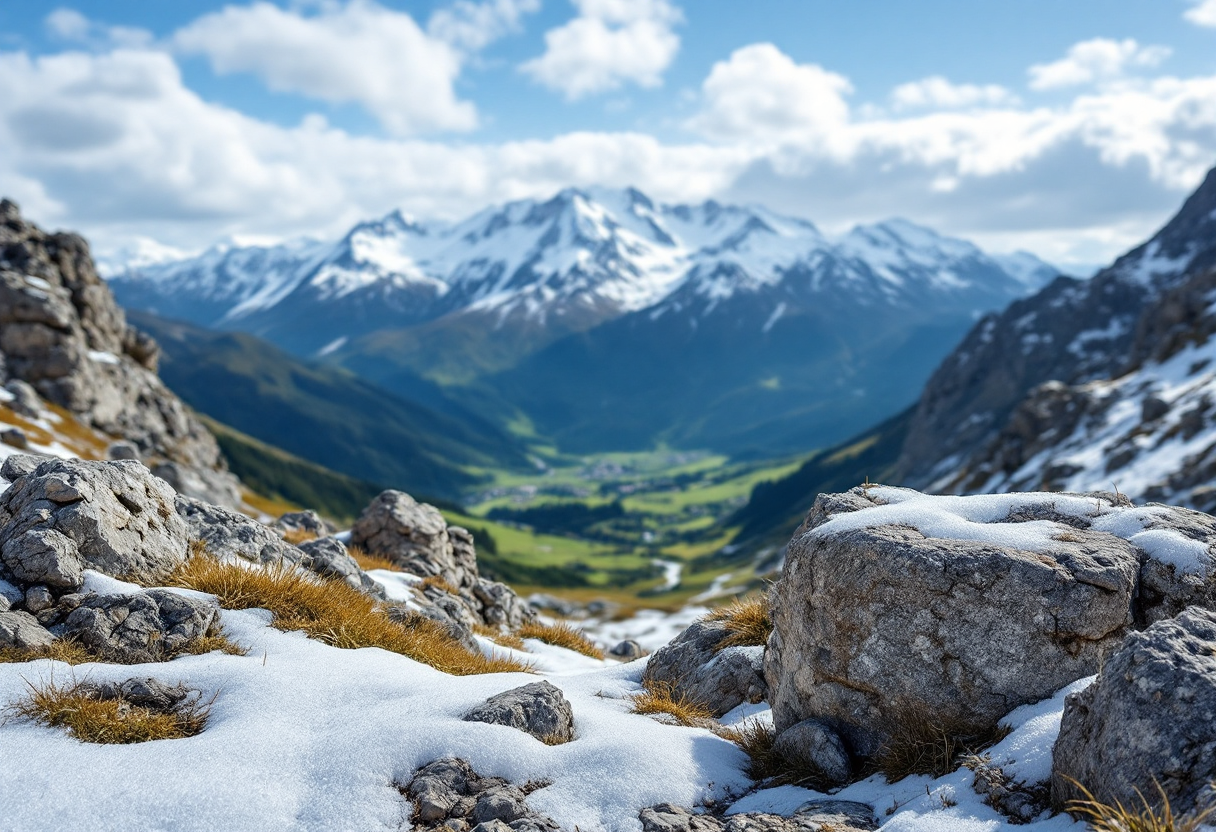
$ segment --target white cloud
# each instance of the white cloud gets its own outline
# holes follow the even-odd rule
[[[520,31],[522,16],[539,11],[541,0],[487,0],[478,4],[467,0],[459,0],[451,6],[437,10],[432,16],[428,24],[428,31],[432,37],[458,48],[470,51],[480,50],[496,39]]]
[[[100,47],[123,46],[143,46],[152,42],[153,38],[152,34],[144,29],[120,26],[106,26],[95,23],[76,10],[61,7],[48,14],[44,21],[47,30],[52,36],[61,40]]]
[[[545,33],[546,51],[541,56],[521,65],[521,70],[543,85],[561,92],[570,100],[618,88],[628,82],[644,87],[656,87],[662,83],[662,74],[675,58],[681,41],[672,28],[682,20],[681,11],[666,0],[572,0],[580,13],[575,19]]]
[[[1216,27],[1216,0],[1201,0],[1195,5],[1184,13],[1184,17],[1190,22],[1200,26],[1211,27]]]
[[[1015,96],[1007,89],[998,85],[955,84],[940,75],[899,85],[891,93],[892,104],[898,110],[923,109],[927,108],[950,109],[1007,104],[1016,102]]]
[[[254,72],[271,90],[296,93],[330,102],[357,102],[395,135],[410,135],[433,130],[472,130],[478,123],[475,105],[457,98],[453,85],[461,69],[461,56],[451,45],[426,34],[408,14],[389,10],[369,0],[354,0],[346,5],[323,4],[317,14],[308,15],[260,1],[249,6],[229,6],[194,21],[173,35],[173,45],[183,53],[205,55],[217,73]]]
[[[1157,66],[1171,54],[1171,50],[1163,46],[1142,46],[1133,39],[1118,41],[1102,38],[1097,38],[1072,45],[1064,58],[1054,62],[1031,66],[1028,72],[1032,89],[1042,90],[1090,83],[1120,77],[1128,68]]]

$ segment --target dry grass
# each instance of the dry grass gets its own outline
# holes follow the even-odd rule
[[[480,624],[478,624],[473,627],[474,632],[478,635],[488,638],[498,645],[511,649],[522,651],[526,649],[523,640],[517,634],[503,631],[497,628]]]
[[[516,634],[522,639],[535,639],[551,645],[561,647],[600,660],[604,659],[604,652],[587,638],[581,631],[566,623],[546,624],[535,622],[529,622],[520,627]]]
[[[775,730],[770,726],[755,720],[749,720],[736,727],[721,727],[715,730],[715,734],[739,746],[749,756],[748,776],[755,780],[764,780],[782,775],[787,767],[784,760],[774,751]]]
[[[988,731],[976,730],[975,726],[943,718],[922,703],[907,703],[898,707],[890,714],[892,727],[891,735],[870,762],[873,770],[881,772],[892,784],[912,775],[924,774],[940,777],[957,769],[965,756],[977,754],[1007,736],[1010,730],[1006,725]]]
[[[94,687],[79,682],[63,688],[52,681],[41,685],[30,685],[30,695],[8,708],[12,716],[31,720],[50,727],[64,727],[80,741],[107,744],[122,744],[189,737],[200,733],[206,725],[211,703],[202,703],[196,698],[187,700],[171,711],[158,711],[118,699],[100,699]]]
[[[633,713],[652,715],[657,714],[667,714],[683,726],[706,727],[712,722],[713,713],[705,704],[691,700],[685,696],[676,694],[673,687],[670,683],[643,678],[643,690],[630,696]]]
[[[318,535],[311,531],[303,529],[289,529],[284,531],[283,535],[283,539],[287,542],[293,545],[297,545],[317,539]]]
[[[76,665],[99,661],[98,658],[77,642],[69,639],[57,639],[47,647],[33,648],[5,647],[0,649],[0,663],[23,663],[43,659],[63,662],[70,665]]]
[[[174,656],[187,655],[203,655],[217,651],[228,655],[241,656],[248,655],[248,649],[232,641],[224,634],[205,636],[190,643],[183,649],[177,652]]]
[[[1112,805],[1099,802],[1090,791],[1078,782],[1071,780],[1072,785],[1083,794],[1083,798],[1069,802],[1065,808],[1073,816],[1086,822],[1093,832],[1197,832],[1216,812],[1216,806],[1179,816],[1175,816],[1168,797],[1157,783],[1157,789],[1161,799],[1161,807],[1154,807],[1137,789],[1137,795],[1142,805],[1140,809],[1125,808],[1118,800]]]
[[[379,647],[408,657],[454,675],[528,671],[532,667],[512,658],[471,652],[445,632],[441,625],[419,616],[402,623],[393,622],[369,597],[339,581],[309,576],[282,564],[262,569],[222,563],[209,554],[196,554],[171,577],[172,584],[213,594],[225,609],[267,608],[273,615],[273,626],[283,631],[301,631],[331,646],[347,649]]]
[[[389,559],[376,555],[369,554],[362,549],[357,547],[348,547],[347,551],[355,560],[362,570],[367,571],[378,569],[393,571],[401,571],[400,566]]]
[[[706,616],[706,620],[723,622],[731,634],[716,646],[718,651],[735,646],[764,646],[773,628],[767,594],[748,599],[738,599],[730,604],[714,610]]]
[[[459,595],[459,590],[453,586],[442,576],[437,575],[425,577],[418,585],[422,590],[432,587],[451,595]]]

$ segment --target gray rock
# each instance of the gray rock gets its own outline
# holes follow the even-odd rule
[[[722,621],[702,620],[694,623],[667,645],[654,652],[650,657],[643,675],[644,681],[660,682],[671,686],[673,693],[709,707],[715,716],[721,716],[741,704],[762,702],[768,694],[763,665],[764,647],[731,647],[719,649],[720,643],[732,634]]]
[[[21,450],[28,449],[30,442],[25,432],[19,428],[15,427],[11,427],[0,431],[0,442],[11,447]]]
[[[462,537],[460,548],[454,547],[446,522],[440,512],[432,506],[416,502],[409,494],[390,490],[382,493],[366,508],[351,530],[351,544],[371,554],[387,558],[407,572],[424,577],[439,576],[457,589],[472,588],[478,577],[475,557]]]
[[[125,441],[119,441],[108,446],[106,450],[106,458],[110,460],[134,460],[138,461],[140,459],[139,448],[132,443]]]
[[[180,684],[170,685],[151,677],[129,679],[122,682],[113,682],[87,683],[83,686],[97,699],[110,700],[120,699],[138,706],[165,712],[173,711],[194,692]]]
[[[0,477],[10,482],[14,482],[18,479],[34,471],[45,458],[33,455],[14,454],[6,459],[0,467]]]
[[[74,638],[105,660],[123,664],[134,664],[167,660],[188,647],[190,643],[214,631],[219,624],[219,609],[214,603],[186,597],[168,590],[155,589],[130,595],[87,596],[69,616],[63,626],[64,635]]]
[[[620,642],[608,650],[608,654],[626,661],[631,661],[643,656],[645,652],[639,643],[634,640],[625,640]]]
[[[154,474],[171,485],[178,494],[205,501],[212,504],[235,509],[241,505],[240,483],[236,477],[225,470],[215,470],[210,468],[190,466],[171,460],[163,460],[152,464],[151,468]]]
[[[531,607],[541,612],[551,612],[564,617],[572,617],[578,610],[577,605],[552,595],[544,593],[532,593],[526,600]]]
[[[0,612],[0,648],[11,647],[30,649],[49,646],[54,640],[54,636],[31,615],[23,611],[11,611],[9,612]]]
[[[1102,656],[1118,645],[1133,625],[1133,604],[1142,553],[1119,537],[1062,524],[1049,553],[1036,553],[990,543],[928,538],[908,526],[885,525],[833,533],[816,531],[832,512],[823,510],[824,499],[790,544],[783,573],[771,596],[774,628],[764,662],[778,732],[811,716],[823,720],[841,735],[852,755],[872,756],[910,713],[927,711],[963,733],[985,733],[1014,707],[1047,698],[1062,686],[1098,670]],[[1014,513],[1004,519],[1013,534],[1013,524],[1043,517]],[[854,489],[855,502],[870,500],[864,489]]]
[[[807,719],[793,725],[783,731],[775,738],[773,750],[797,771],[808,774],[827,786],[839,786],[851,781],[852,768],[848,754],[838,734],[822,721],[814,719]]]
[[[512,727],[529,734],[547,744],[554,745],[572,741],[574,722],[572,708],[560,689],[548,681],[541,681],[504,692],[491,697],[464,717],[465,721],[475,721]]]
[[[315,512],[310,510],[285,513],[275,521],[274,526],[285,532],[307,533],[319,538],[330,535],[332,531],[328,524]]]
[[[299,564],[305,557],[301,550],[285,541],[271,529],[244,515],[194,498],[178,495],[175,503],[176,511],[186,523],[191,537],[204,543],[209,552],[222,560],[238,558],[261,564],[287,563]]]
[[[794,819],[811,832],[849,832],[855,830],[870,832],[879,828],[878,820],[873,809],[870,805],[853,801],[830,799],[815,799],[801,805],[794,813]]]
[[[43,403],[32,386],[24,381],[15,379],[7,382],[3,388],[14,397],[8,404],[9,408],[19,415],[33,419],[39,417],[45,410]]]
[[[535,619],[536,615],[535,611],[509,587],[504,584],[478,577],[472,587],[461,591],[460,595],[485,625],[495,627],[504,626],[512,630],[518,629],[522,625]]]
[[[471,822],[478,824],[494,821],[509,823],[526,818],[530,813],[521,790],[511,785],[493,786],[479,795],[470,818]]]
[[[52,459],[41,462],[34,471],[21,476],[0,497],[0,563],[21,585],[44,584],[56,590],[74,590],[82,585],[82,569],[90,568],[111,576],[146,583],[164,580],[187,556],[187,527],[174,511],[174,493],[137,461],[103,462]]]
[[[407,627],[411,626],[416,622],[423,619],[439,624],[450,637],[472,652],[479,652],[481,648],[470,625],[466,625],[463,620],[452,619],[439,605],[428,603],[423,598],[419,611],[403,605],[392,605],[387,608],[387,614],[390,619]],[[468,611],[456,601],[456,606],[467,615]]]
[[[819,799],[803,804],[790,818],[764,813],[742,813],[724,816],[695,813],[687,809],[670,804],[662,804],[645,809],[638,815],[644,832],[871,832],[879,827],[871,806],[850,801]]]
[[[27,611],[35,615],[55,605],[55,600],[47,586],[40,585],[36,585],[27,588],[24,598],[24,606]]]
[[[22,590],[6,580],[0,578],[0,612],[5,612],[15,606],[19,606],[24,604],[25,594]]]
[[[1069,779],[1086,786],[1100,802],[1140,807],[1140,793],[1153,803],[1159,802],[1158,784],[1178,816],[1216,800],[1216,702],[1216,612],[1193,607],[1172,620],[1160,621],[1141,633],[1132,634],[1106,662],[1095,684],[1067,698],[1060,733],[1053,752],[1052,802],[1059,809],[1081,796]]]
[[[558,826],[547,818],[534,813],[527,807],[525,791],[500,778],[481,777],[463,760],[455,758],[442,758],[419,769],[404,790],[414,803],[415,829],[462,831],[472,827],[483,830],[519,832],[557,832]]]
[[[382,600],[387,597],[382,586],[361,570],[342,542],[333,537],[323,537],[301,543],[298,547],[305,557],[300,563],[306,568],[322,576],[337,579],[358,590]]]

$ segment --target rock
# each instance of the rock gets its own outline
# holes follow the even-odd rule
[[[333,537],[323,537],[301,543],[298,547],[305,557],[301,563],[310,570],[320,575],[342,581],[353,588],[382,600],[387,597],[382,586],[361,570],[342,542]]]
[[[1160,800],[1158,784],[1170,802],[1175,815],[1183,815],[1216,799],[1216,718],[1216,611],[1191,607],[1176,618],[1159,622],[1140,633],[1132,634],[1106,662],[1094,685],[1067,698],[1058,741],[1053,749],[1052,802],[1059,810],[1081,795],[1069,778],[1089,789],[1097,800],[1111,805],[1117,800],[1130,807],[1140,807],[1140,794],[1156,805]]]
[[[27,612],[21,611],[0,612],[0,648],[10,648],[33,649],[49,646],[54,640],[54,636]]]
[[[522,790],[510,785],[501,785],[492,787],[479,795],[470,818],[471,822],[478,824],[494,821],[500,821],[507,824],[526,818],[530,814]]]
[[[414,803],[415,829],[461,831],[471,827],[488,832],[557,832],[558,828],[552,820],[532,812],[527,806],[525,790],[498,778],[478,776],[466,761],[455,758],[442,758],[419,769],[403,791]]]
[[[1118,645],[1134,623],[1133,606],[1143,552],[1121,537],[1087,528],[1091,519],[1072,510],[1082,506],[1114,512],[1100,497],[1052,496],[1067,503],[1070,511],[1056,511],[1052,502],[1028,494],[990,525],[966,526],[969,540],[925,536],[905,520],[886,520],[898,506],[873,507],[873,527],[850,511],[824,510],[824,496],[791,542],[782,576],[771,594],[774,629],[764,663],[778,732],[814,716],[839,732],[851,754],[867,758],[877,752],[907,718],[927,711],[959,734],[984,734],[1014,707],[1047,698],[1064,685],[1097,671],[1103,655]],[[921,497],[904,489],[858,489],[852,492],[855,505]],[[1017,524],[1032,522],[1047,545],[1041,552],[1018,549],[1017,542],[1027,537]],[[833,526],[832,518],[849,517],[850,523]]]
[[[806,772],[826,786],[842,786],[851,780],[852,768],[848,754],[838,734],[823,722],[816,719],[807,719],[793,725],[776,736],[773,748],[774,752],[798,772]]]
[[[574,604],[552,595],[543,593],[532,593],[526,600],[531,607],[540,612],[549,612],[564,617],[571,617],[579,610]]]
[[[19,588],[4,579],[0,578],[0,612],[6,612],[13,607],[23,605],[25,598],[25,593]]]
[[[286,563],[299,564],[305,557],[301,550],[285,541],[271,529],[246,516],[194,498],[178,495],[175,503],[176,511],[188,526],[191,537],[202,542],[210,553],[221,560],[239,558],[261,564]]]
[[[458,534],[460,545],[455,547],[444,517],[433,506],[416,502],[410,495],[390,490],[381,493],[364,511],[351,530],[351,544],[371,554],[387,558],[407,572],[424,577],[439,576],[459,590],[473,587],[478,577],[475,556],[467,544],[472,541]]]
[[[432,621],[440,625],[450,637],[472,652],[479,652],[481,648],[475,636],[472,626],[451,617],[437,604],[428,603],[424,601],[417,610],[403,605],[395,605],[387,607],[387,615],[391,620],[408,627],[421,619]],[[453,602],[465,615],[469,615],[467,609],[458,602]]]
[[[235,509],[241,505],[240,485],[235,476],[226,471],[219,471],[204,467],[196,467],[169,460],[163,460],[152,464],[152,470],[155,475],[168,483],[181,495],[205,501],[212,504]]]
[[[638,815],[644,832],[871,832],[879,827],[872,808],[868,805],[849,801],[826,799],[816,799],[802,805],[789,818],[767,813],[739,813],[722,817],[709,814],[699,814],[671,804],[662,804],[645,809]]]
[[[105,700],[121,699],[134,705],[168,713],[175,709],[189,697],[192,691],[183,685],[170,685],[151,677],[129,679],[122,682],[105,682],[86,684],[96,699]]]
[[[19,428],[12,427],[0,431],[0,442],[11,447],[21,450],[29,449],[29,440],[24,431]]]
[[[14,482],[21,477],[33,472],[44,459],[37,456],[16,454],[6,458],[0,468],[0,476],[10,482]]]
[[[275,521],[274,526],[286,533],[289,532],[310,534],[317,538],[328,536],[332,533],[329,525],[314,511],[307,510],[303,511],[285,513]]]
[[[174,511],[174,493],[137,461],[102,462],[51,459],[41,462],[35,470],[19,477],[0,497],[0,565],[22,585],[44,584],[55,590],[74,590],[82,586],[82,569],[89,568],[114,577],[146,583],[162,581],[187,558],[187,527]]]
[[[491,697],[464,717],[465,721],[475,721],[512,727],[529,734],[549,745],[563,744],[572,740],[574,723],[572,707],[559,688],[547,681],[541,681],[504,692]]]
[[[642,679],[670,685],[674,694],[707,706],[715,716],[721,716],[744,702],[755,703],[765,700],[768,691],[764,676],[763,647],[730,647],[719,650],[719,645],[731,634],[723,621],[701,620],[694,623],[667,645],[654,652],[650,657]]]
[[[461,596],[485,625],[495,627],[504,626],[512,630],[518,629],[522,625],[535,619],[536,615],[535,611],[517,595],[514,591],[504,584],[477,577],[475,584],[470,589],[461,591]]]
[[[14,398],[7,404],[9,408],[19,415],[31,419],[36,419],[43,413],[45,409],[41,400],[32,386],[24,381],[14,379],[7,382],[4,386],[4,390]]]
[[[88,595],[81,593],[69,593],[59,597],[58,601],[51,607],[46,608],[36,614],[39,623],[48,628],[52,628],[62,623],[72,611],[76,609]]]
[[[36,585],[27,589],[24,598],[24,605],[26,610],[35,615],[55,605],[55,601],[50,591],[46,586],[40,585]]]
[[[79,607],[70,614],[64,624],[64,635],[75,638],[104,660],[124,664],[135,664],[167,660],[188,647],[190,643],[214,631],[219,624],[219,609],[213,602],[197,600],[161,588],[129,595],[89,596],[83,599]]]
[[[626,661],[631,661],[645,655],[645,652],[639,643],[634,640],[625,640],[618,643],[608,650],[608,654]]]
[[[125,441],[119,441],[108,446],[106,452],[106,458],[110,460],[134,460],[138,461],[140,459],[139,450],[133,443]]]

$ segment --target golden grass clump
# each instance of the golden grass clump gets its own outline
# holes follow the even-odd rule
[[[773,628],[767,594],[748,599],[738,599],[730,604],[713,610],[706,616],[706,620],[723,622],[730,633],[715,649],[720,650],[735,646],[764,646]]]
[[[748,720],[737,726],[715,728],[717,735],[735,744],[747,754],[750,759],[747,774],[754,780],[763,780],[781,775],[786,768],[785,760],[774,751],[775,731],[773,727],[755,720]]]
[[[924,774],[939,777],[958,769],[965,757],[975,755],[1004,738],[1010,731],[1008,726],[999,725],[990,730],[977,730],[976,726],[941,717],[922,703],[910,702],[897,707],[891,717],[892,732],[870,762],[873,770],[880,772],[892,783],[913,775]]]
[[[419,588],[425,590],[426,588],[433,587],[446,593],[452,595],[458,595],[460,591],[456,588],[441,575],[432,575],[424,578],[418,585]]]
[[[507,632],[491,626],[481,624],[475,624],[473,629],[476,634],[487,638],[499,645],[507,648],[522,651],[526,649],[523,640],[515,633]]]
[[[581,631],[566,623],[546,624],[535,622],[529,622],[522,625],[516,633],[522,639],[535,639],[551,645],[561,647],[600,660],[604,659],[604,652],[586,637]]]
[[[309,541],[316,540],[319,536],[314,532],[303,529],[289,529],[284,531],[283,535],[283,539],[287,542],[293,545],[298,545]]]
[[[33,648],[8,647],[0,648],[0,663],[23,663],[43,659],[63,662],[70,665],[77,665],[98,661],[97,657],[92,654],[82,645],[72,639],[57,639],[48,646]]]
[[[177,652],[174,656],[187,655],[203,655],[215,652],[220,652],[228,655],[241,656],[248,655],[248,648],[231,641],[224,633],[204,636],[191,642],[183,649]]]
[[[358,547],[351,546],[346,549],[362,570],[367,571],[378,569],[390,571],[401,571],[400,566],[387,558],[371,554]]]
[[[83,683],[60,686],[51,681],[38,686],[30,685],[30,695],[8,708],[12,715],[52,727],[64,727],[80,741],[105,744],[124,744],[189,737],[201,733],[207,723],[211,702],[203,703],[197,698],[188,699],[170,711],[155,710],[118,699],[101,699],[93,686]]]
[[[1142,805],[1140,809],[1128,808],[1118,801],[1111,805],[1098,801],[1090,791],[1073,779],[1071,784],[1085,796],[1081,799],[1070,801],[1065,808],[1074,817],[1087,823],[1092,832],[1196,832],[1213,819],[1216,807],[1211,807],[1179,816],[1175,815],[1168,798],[1160,784],[1156,784],[1161,800],[1160,807],[1153,806],[1138,789],[1137,794]]]
[[[392,621],[369,596],[339,581],[301,573],[285,563],[258,569],[232,563],[224,563],[209,554],[196,554],[172,575],[171,584],[215,595],[222,607],[230,609],[267,608],[273,615],[273,626],[283,631],[302,631],[308,636],[335,647],[347,649],[377,647],[403,655],[453,675],[530,671],[532,666],[506,656],[488,656],[468,650],[435,622],[416,615],[403,624]]]
[[[712,723],[713,714],[709,707],[704,704],[675,693],[673,686],[667,682],[644,678],[642,682],[643,690],[630,696],[633,713],[650,715],[657,714],[666,714],[672,717],[681,725],[693,727],[707,727]]]

